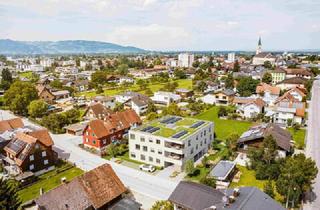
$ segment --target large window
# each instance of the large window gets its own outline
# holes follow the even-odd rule
[[[140,145],[136,144],[135,147],[137,150],[140,150]]]
[[[143,146],[143,151],[147,152],[148,151],[147,146]]]
[[[134,139],[133,140],[135,139],[135,135],[134,134],[130,134],[130,139]]]
[[[140,158],[141,160],[145,160],[145,155],[142,155],[141,153]]]

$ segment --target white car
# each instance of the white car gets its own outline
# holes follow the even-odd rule
[[[139,169],[145,171],[150,172],[154,172],[156,170],[154,166],[147,164],[143,164],[139,166]]]

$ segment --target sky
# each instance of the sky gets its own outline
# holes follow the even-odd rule
[[[260,35],[262,39],[262,48],[266,50],[287,50],[320,49],[320,0],[177,0],[0,0],[0,39],[9,39],[25,41],[89,40],[104,41],[129,46],[134,46],[149,50],[210,50],[255,50]]]

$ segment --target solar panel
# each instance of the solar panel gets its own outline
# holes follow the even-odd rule
[[[188,131],[184,130],[182,131],[181,131],[173,135],[172,138],[179,138],[188,133]]]
[[[166,124],[173,119],[174,119],[174,117],[170,117],[166,119],[161,121],[161,123]]]
[[[148,126],[144,128],[140,131],[146,132],[154,127],[150,126]]]
[[[154,127],[150,129],[146,132],[150,133],[153,133],[159,130],[161,128],[157,127]]]
[[[196,128],[204,124],[206,122],[202,121],[200,121],[195,123],[191,126],[189,127],[191,128]]]

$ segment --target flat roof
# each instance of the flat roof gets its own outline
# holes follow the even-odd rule
[[[172,139],[173,140],[183,140],[189,135],[194,133],[198,130],[204,126],[206,126],[213,122],[191,118],[184,118],[184,117],[168,115],[159,119],[152,121],[132,130],[148,133],[153,135]]]
[[[231,161],[222,160],[211,170],[210,175],[210,176],[224,180],[225,180],[230,173],[234,168],[235,167],[235,163]]]

